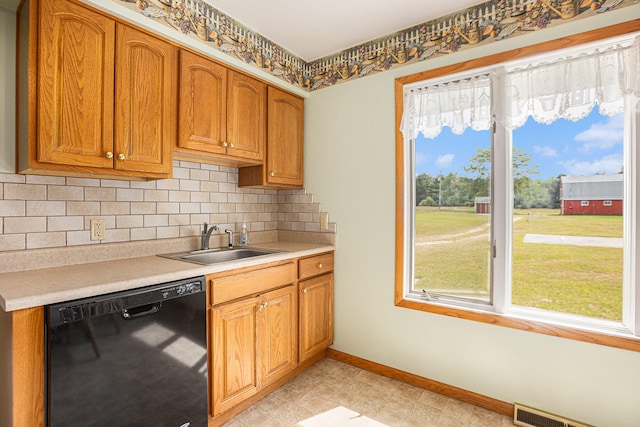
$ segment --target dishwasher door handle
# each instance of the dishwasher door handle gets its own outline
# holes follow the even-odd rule
[[[137,307],[133,309],[122,309],[122,317],[125,319],[132,319],[141,317],[157,313],[162,305],[162,301],[157,303],[150,304],[143,306]],[[136,311],[138,309],[142,309],[144,310]]]

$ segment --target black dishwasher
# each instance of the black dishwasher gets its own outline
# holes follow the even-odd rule
[[[47,425],[53,427],[149,426],[184,427],[205,427],[207,423],[207,354],[205,278],[198,277],[163,284],[46,306],[45,310]]]

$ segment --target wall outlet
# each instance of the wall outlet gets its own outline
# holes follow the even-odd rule
[[[104,219],[90,219],[90,240],[94,241],[97,240],[105,240],[106,236],[106,227]]]
[[[320,228],[323,230],[327,230],[328,228],[328,213],[324,212],[322,213],[320,213]]]

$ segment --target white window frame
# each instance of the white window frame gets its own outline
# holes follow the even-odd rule
[[[589,201],[587,200],[582,200],[581,203],[581,207],[585,207],[589,206]]]
[[[611,207],[612,205],[612,201],[610,200],[604,200],[603,202],[603,206],[607,207]]]
[[[454,298],[441,298],[430,300],[420,293],[411,291],[414,282],[415,192],[415,140],[405,139],[403,152],[405,165],[404,184],[404,254],[404,300],[442,307],[443,314],[449,307],[477,312],[503,315],[513,319],[545,323],[558,326],[623,337],[640,337],[640,287],[636,275],[636,267],[640,259],[636,249],[636,242],[640,241],[640,232],[637,225],[637,216],[640,211],[639,188],[637,168],[640,164],[640,155],[634,144],[640,143],[640,107],[630,105],[631,96],[625,100],[624,125],[624,156],[625,160],[624,197],[624,218],[623,305],[622,322],[610,321],[511,305],[511,271],[513,198],[512,151],[511,131],[500,125],[500,120],[494,120],[494,131],[492,143],[492,155],[491,192],[492,196],[491,217],[491,240],[494,244],[494,256],[491,267],[491,296],[489,304]],[[511,66],[518,62],[514,61],[450,75],[428,81],[434,84],[458,80],[485,73],[500,66]],[[492,102],[499,102],[499,88],[492,88]],[[425,82],[421,82],[402,86],[406,91]],[[558,52],[550,52],[537,57],[554,57]]]

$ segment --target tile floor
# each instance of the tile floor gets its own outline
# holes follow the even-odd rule
[[[340,427],[344,426],[373,427],[502,427],[514,425],[511,418],[441,395],[375,374],[332,359],[326,358],[275,391],[225,424],[224,427]]]

